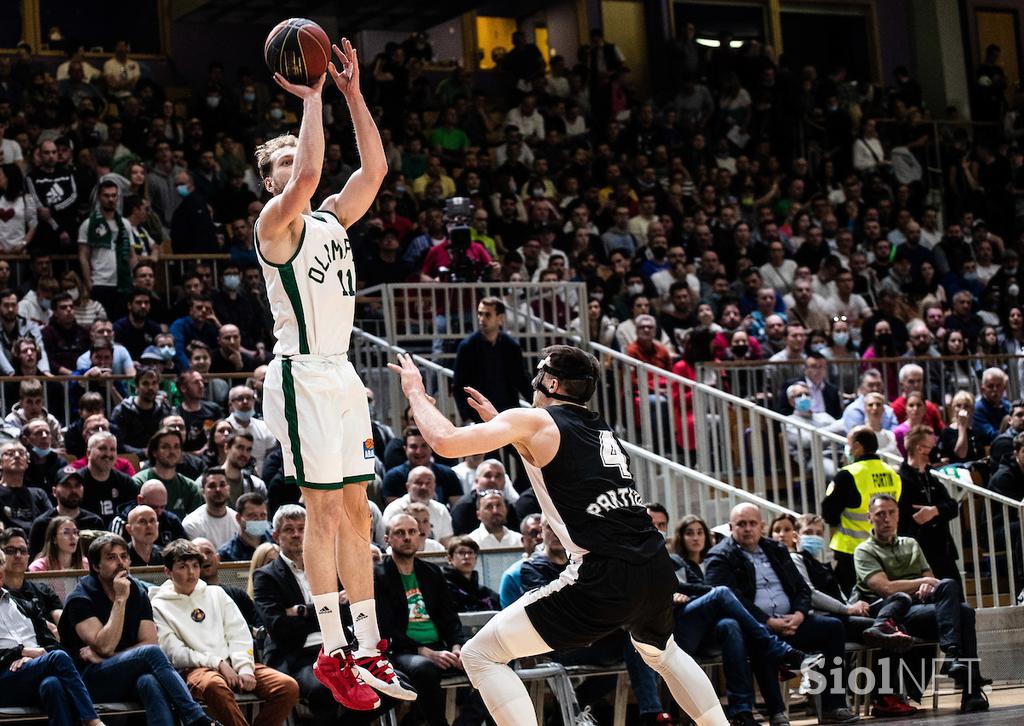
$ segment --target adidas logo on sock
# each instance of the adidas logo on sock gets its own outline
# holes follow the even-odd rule
[[[361,613],[356,617],[354,622],[359,622],[368,618],[367,614],[365,613]]]
[[[319,615],[329,614],[332,612],[331,608],[327,606],[323,606],[317,613]]]

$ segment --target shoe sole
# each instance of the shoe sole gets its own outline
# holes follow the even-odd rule
[[[332,682],[325,677],[321,677],[320,671],[314,663],[313,669],[314,674],[318,681],[330,691],[335,701],[346,708],[355,711],[373,711],[380,707],[381,701],[377,697],[375,705],[369,706],[346,699],[343,695],[336,691]]]
[[[863,638],[866,645],[872,648],[892,651],[899,653],[907,652],[913,645],[913,638],[908,636],[891,635],[880,633],[874,633],[866,631],[863,634]]]
[[[405,701],[415,701],[418,696],[417,692],[406,689],[399,683],[394,684],[377,678],[368,670],[358,665],[354,665],[353,668],[358,677],[367,685],[376,691],[389,697]]]

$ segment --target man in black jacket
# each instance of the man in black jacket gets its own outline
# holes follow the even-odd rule
[[[843,413],[843,406],[839,391],[836,385],[827,380],[828,368],[827,359],[818,353],[810,351],[805,360],[805,378],[799,378],[788,381],[782,391],[787,390],[789,386],[795,383],[805,383],[811,395],[813,413],[826,412],[835,419],[841,418]],[[793,407],[786,396],[780,396],[779,411],[786,415],[793,413]]]
[[[1019,433],[1024,432],[1024,400],[1019,400],[1012,402],[1008,428],[993,439],[989,452],[990,458],[990,471],[994,473],[1003,465],[1013,463],[1014,441]]]
[[[17,644],[10,647],[0,648],[0,706],[41,706],[47,711],[48,723],[67,726],[78,723],[94,726],[101,725],[88,693],[69,655],[61,649],[42,616],[6,591],[4,569],[6,555],[0,550],[0,609],[4,613],[0,620],[0,642]]]
[[[389,657],[398,670],[405,674],[418,693],[414,706],[430,726],[447,726],[443,705],[441,679],[443,675],[464,670],[459,653],[467,638],[441,568],[415,557],[419,542],[419,525],[412,516],[402,513],[391,518],[386,527],[386,541],[391,547],[391,556],[374,570],[374,591],[381,635],[390,642]]]
[[[344,711],[344,720],[339,722],[337,715],[341,707],[335,701],[330,691],[315,678],[312,666],[321,647],[322,639],[304,567],[303,542],[306,515],[304,508],[289,503],[279,508],[274,517],[273,537],[281,549],[279,557],[253,573],[254,598],[258,615],[266,628],[267,637],[263,647],[263,662],[268,666],[291,676],[298,682],[301,696],[307,703],[313,715],[312,723],[316,726],[369,724],[380,715],[381,710],[362,712]],[[342,609],[343,623],[347,630],[351,628],[351,618],[346,600]]]
[[[805,651],[822,651],[827,669],[832,667],[835,662],[843,663],[845,632],[842,622],[835,618],[811,613],[811,591],[793,563],[785,546],[763,537],[764,523],[758,507],[745,502],[733,508],[730,515],[731,537],[724,540],[710,550],[705,561],[705,584],[729,587],[752,616],[795,647]],[[859,719],[847,706],[845,692],[837,692],[830,686],[835,682],[846,683],[845,673],[837,682],[831,672],[826,676],[829,685],[821,695],[822,710],[819,723],[851,723]]]

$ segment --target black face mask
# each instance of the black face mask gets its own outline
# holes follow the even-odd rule
[[[748,346],[732,346],[731,350],[733,354],[736,358],[743,358],[746,356],[749,349]]]

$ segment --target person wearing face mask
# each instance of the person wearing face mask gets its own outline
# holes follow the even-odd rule
[[[236,519],[240,532],[217,550],[221,562],[249,561],[260,544],[273,541],[271,534],[271,524],[268,518],[267,502],[265,496],[256,492],[248,492],[238,497],[235,505]]]
[[[56,483],[60,470],[64,466],[64,461],[52,447],[52,439],[48,423],[42,419],[36,419],[27,423],[22,429],[20,439],[29,453],[29,461],[25,476],[26,480],[32,485],[47,488]]]
[[[47,325],[52,315],[53,299],[60,289],[59,283],[52,277],[43,277],[38,279],[34,289],[27,292],[18,305],[18,314],[41,328]]]
[[[816,448],[812,430],[806,429],[803,425],[810,424],[817,428],[828,426],[835,422],[835,418],[829,413],[824,411],[816,412],[812,411],[812,397],[807,382],[799,381],[791,384],[786,390],[786,399],[791,409],[787,419],[797,424],[785,428],[790,457],[809,470],[815,458],[821,457],[826,478],[831,479],[835,473],[835,463],[830,457],[828,451],[822,452]]]
[[[874,431],[865,425],[854,427],[847,435],[847,444],[844,452],[849,464],[841,469],[829,485],[821,505],[821,515],[834,529],[829,545],[836,563],[836,576],[844,592],[850,592],[856,581],[853,553],[857,545],[868,540],[871,533],[871,524],[867,515],[871,497],[880,493],[888,494],[898,501],[902,491],[902,480],[898,473],[878,457],[879,441]]]
[[[268,338],[270,332],[265,324],[262,310],[258,301],[244,289],[240,266],[229,262],[221,268],[221,279],[219,289],[214,290],[211,295],[215,315],[221,323],[237,325],[241,338],[241,346],[246,355],[263,358],[259,350]]]
[[[228,398],[230,413],[227,420],[235,431],[247,432],[253,438],[252,455],[255,460],[255,471],[262,470],[264,460],[268,451],[276,445],[277,441],[265,422],[261,419],[254,417],[255,401],[255,392],[247,386],[236,386],[230,390]]]
[[[189,172],[182,170],[174,175],[175,191],[181,201],[171,217],[171,239],[174,240],[173,251],[177,254],[203,254],[221,252],[215,225],[210,213],[207,199],[196,192],[193,177]]]

